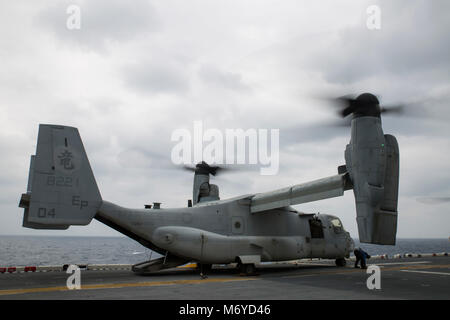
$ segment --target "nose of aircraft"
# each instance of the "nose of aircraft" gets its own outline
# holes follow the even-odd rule
[[[347,232],[346,234],[347,240],[347,252],[351,253],[352,252],[354,251],[354,242],[350,235],[351,234]]]

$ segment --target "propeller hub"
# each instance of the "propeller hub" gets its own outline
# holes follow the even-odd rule
[[[210,174],[214,176],[216,175],[218,169],[220,169],[219,167],[215,166],[211,166],[206,163],[207,162],[201,161],[203,162],[198,163],[195,168],[195,174],[199,174],[208,175]]]
[[[394,116],[403,115],[405,107],[403,104],[389,105],[388,106],[384,105],[380,106],[380,103],[378,99],[374,94],[368,93],[363,93],[356,97],[353,95],[347,95],[336,98],[329,98],[339,109],[338,112],[339,117],[345,118],[352,114],[352,118],[367,117],[372,117],[381,118],[381,114],[385,115],[388,114]],[[344,122],[340,122],[339,126],[350,126],[350,121],[346,121]]]
[[[381,110],[378,99],[375,95],[368,93],[364,93],[360,95],[355,99],[347,97],[338,98],[338,100],[345,105],[344,109],[340,113],[343,118],[353,113],[353,118],[368,116],[380,118]]]
[[[368,93],[363,93],[357,97],[354,101],[355,106],[355,110],[353,112],[353,118],[361,117],[365,116],[380,117],[381,111],[380,104],[379,106],[379,101],[375,95]]]

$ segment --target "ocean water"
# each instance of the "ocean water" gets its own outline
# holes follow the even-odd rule
[[[76,237],[54,236],[0,236],[0,267],[36,265],[88,264],[134,264],[161,256],[144,247],[135,241],[125,237]],[[355,247],[361,247],[371,255],[386,254],[390,256],[399,253],[419,253],[450,252],[450,239],[397,239],[396,246],[386,246],[361,244],[355,238]]]
[[[361,247],[365,251],[372,255],[377,255],[386,254],[390,257],[396,254],[413,253],[438,253],[445,252],[450,253],[450,239],[396,239],[396,246],[382,245],[375,245],[371,244],[361,243],[357,239],[353,239],[355,244],[355,248]]]
[[[133,264],[155,258],[160,257],[160,255],[146,248],[130,238],[124,237],[82,237],[50,236],[4,236],[0,235],[0,267],[11,266],[44,265],[79,264]]]

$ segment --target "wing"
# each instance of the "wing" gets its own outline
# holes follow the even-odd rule
[[[253,213],[304,203],[335,197],[343,195],[344,191],[352,188],[348,173],[344,173],[333,176],[281,189],[269,192],[256,194],[251,200],[250,211]]]

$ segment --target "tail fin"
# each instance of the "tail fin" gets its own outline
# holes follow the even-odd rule
[[[18,205],[24,209],[23,227],[38,229],[66,229],[71,225],[88,225],[103,202],[94,177],[77,128],[55,125],[39,125],[38,141],[36,155],[31,156],[27,193],[23,194]]]

